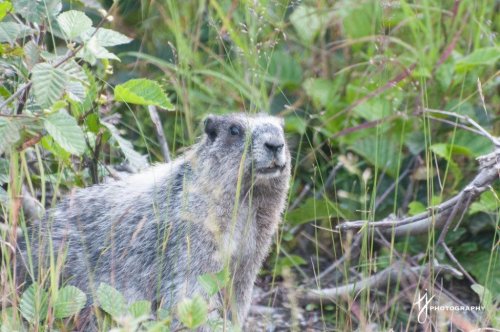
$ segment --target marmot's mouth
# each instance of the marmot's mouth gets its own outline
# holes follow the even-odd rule
[[[262,174],[271,174],[280,173],[285,169],[285,165],[273,165],[273,166],[261,168],[257,170],[257,173]]]

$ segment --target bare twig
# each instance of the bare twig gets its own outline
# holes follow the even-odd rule
[[[496,147],[500,147],[500,140],[497,138],[493,136],[475,121],[469,117],[465,115],[463,115],[453,112],[438,110],[425,108],[424,111],[426,113],[431,113],[445,115],[457,118],[467,122],[478,130],[481,134],[483,136],[489,139],[495,146]]]
[[[151,105],[148,108],[151,119],[154,125],[155,130],[157,137],[158,143],[159,143],[164,161],[168,163],[169,162],[171,161],[170,154],[168,146],[166,139],[164,135],[163,128],[159,115],[155,106]]]
[[[384,233],[389,234],[394,231],[396,236],[401,235],[409,234],[413,235],[425,233],[432,227],[439,229],[443,227],[451,214],[455,215],[459,212],[466,211],[472,202],[476,199],[495,181],[499,178],[500,166],[500,148],[492,153],[478,158],[480,165],[480,170],[476,177],[459,193],[455,196],[435,207],[431,207],[428,211],[415,216],[402,219],[390,219],[376,222],[372,222],[364,220],[348,222],[344,222],[336,227],[343,231],[355,229],[360,229],[365,227],[382,229]],[[453,213],[454,209],[458,205],[457,210]]]
[[[471,283],[471,284],[475,284],[476,282],[474,279],[466,270],[460,263],[452,253],[448,246],[447,247],[446,243],[442,243],[442,247],[443,247],[448,257],[453,263],[457,265],[457,266],[461,271]]]
[[[342,286],[324,289],[311,289],[303,291],[299,296],[300,300],[303,302],[311,303],[312,302],[317,303],[326,300],[335,300],[340,297],[359,292],[368,288],[377,288],[383,285],[386,285],[388,280],[396,281],[402,278],[411,278],[417,275],[425,275],[429,274],[429,270],[427,266],[423,266],[409,267],[404,264],[395,263],[391,266],[365,279]],[[448,273],[458,277],[463,276],[461,272],[448,265],[436,265],[434,268],[434,274],[443,273]]]

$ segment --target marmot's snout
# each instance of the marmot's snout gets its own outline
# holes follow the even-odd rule
[[[287,163],[289,159],[285,140],[283,130],[281,126],[271,126],[267,125],[265,129],[261,130],[259,134],[254,137],[253,146],[255,168],[258,175],[263,175],[267,178],[271,177],[280,176],[286,169]]]

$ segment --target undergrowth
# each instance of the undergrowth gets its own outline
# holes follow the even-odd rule
[[[134,172],[167,158],[158,141],[150,111],[158,108],[168,147],[174,156],[196,141],[202,132],[199,124],[207,113],[264,112],[282,116],[293,155],[293,178],[285,218],[255,289],[255,309],[247,329],[334,330],[469,330],[475,327],[500,327],[498,312],[500,293],[498,183],[489,187],[456,221],[444,240],[445,247],[436,244],[442,230],[431,227],[423,235],[383,236],[364,227],[358,232],[339,232],[336,225],[348,220],[391,220],[427,211],[461,191],[479,170],[475,158],[491,153],[495,146],[468,119],[493,136],[499,135],[498,33],[500,26],[498,1],[371,1],[225,1],[113,1],[5,0],[0,3],[0,171],[1,330],[70,330],[75,327],[88,297],[73,286],[58,284],[58,266],[52,266],[53,274],[40,276],[19,287],[14,270],[17,239],[26,232],[26,226],[73,188],[100,183],[122,169]],[[166,330],[174,316],[188,328],[196,328],[207,320],[207,306],[202,298],[187,299],[172,312],[152,313],[149,302],[131,303],[109,285],[102,285],[96,295],[101,329]],[[398,276],[344,295],[303,302],[300,291],[327,289],[361,281],[392,267],[428,269],[411,278]],[[439,305],[480,306],[480,311],[433,310],[422,316],[417,303],[424,295]],[[462,278],[434,271],[442,263],[451,266],[461,273]],[[204,276],[209,291],[218,291],[221,276]],[[282,309],[278,315],[258,312],[261,307]]]

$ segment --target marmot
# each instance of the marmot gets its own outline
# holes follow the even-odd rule
[[[221,309],[222,303],[220,294],[208,298],[197,277],[207,273],[217,273],[227,266],[232,279],[232,304],[226,312],[232,321],[238,325],[243,323],[249,309],[254,281],[269,248],[285,207],[290,176],[290,155],[285,139],[282,119],[266,115],[248,115],[236,113],[224,116],[210,115],[204,120],[204,137],[185,153],[170,163],[159,165],[124,179],[75,191],[48,213],[43,222],[29,231],[36,277],[40,261],[48,264],[49,233],[54,255],[65,253],[65,263],[62,276],[63,282],[76,286],[90,294],[102,282],[110,284],[119,290],[128,301],[148,299],[158,307],[173,308],[180,299],[200,294],[206,298],[212,309]]]

